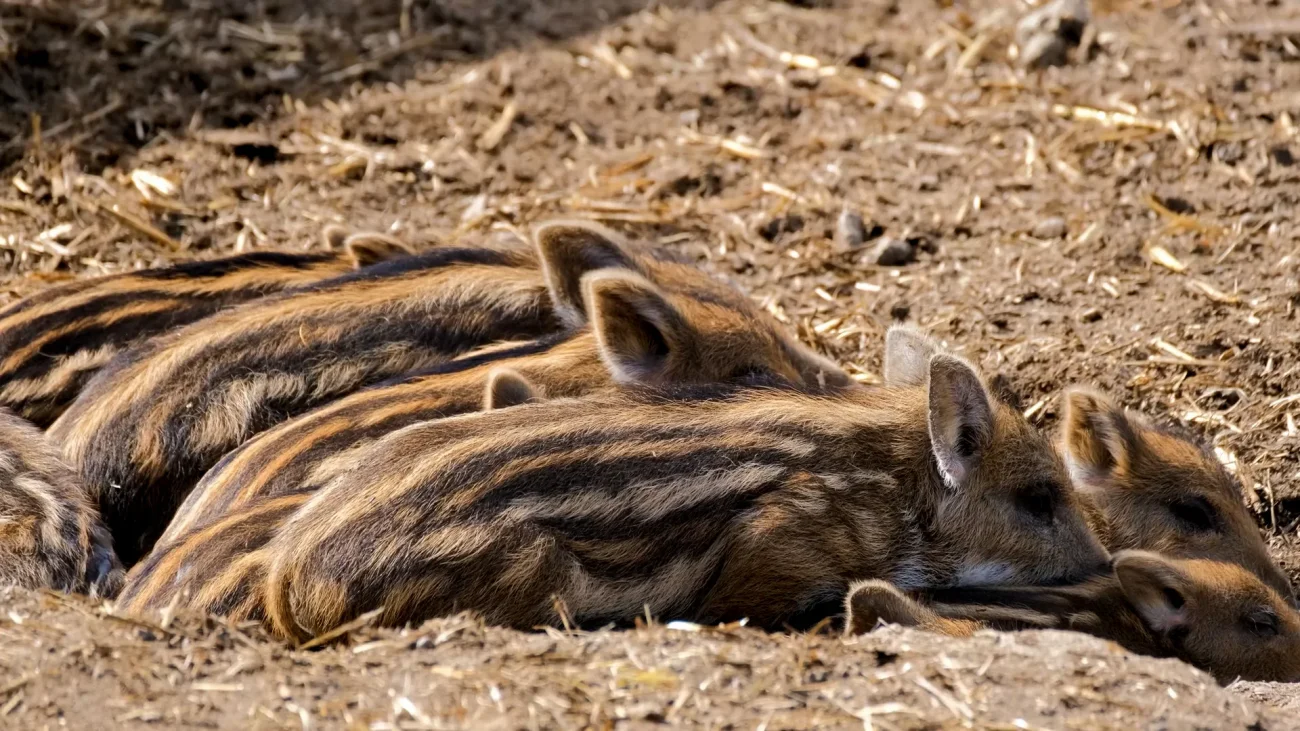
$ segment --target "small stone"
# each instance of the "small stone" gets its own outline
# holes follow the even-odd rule
[[[1215,144],[1212,151],[1213,157],[1220,162],[1227,165],[1235,165],[1246,155],[1242,143],[1230,141]]]
[[[837,220],[836,239],[840,249],[849,250],[861,247],[867,238],[867,232],[862,216],[848,209],[844,209]]]
[[[1056,0],[1024,16],[1016,26],[1016,38],[1020,51],[1019,63],[1030,68],[1038,68],[1063,65],[1069,61],[1069,51],[1079,45],[1085,28],[1090,20],[1089,0]]]
[[[1079,320],[1084,323],[1093,323],[1103,319],[1103,314],[1098,308],[1089,308],[1080,314]]]
[[[1295,163],[1295,158],[1287,146],[1282,145],[1273,148],[1270,153],[1275,162],[1284,167],[1289,167]]]
[[[890,238],[882,238],[873,250],[872,255],[877,265],[894,267],[908,265],[916,260],[917,248],[912,242]]]
[[[1068,230],[1066,222],[1062,217],[1049,217],[1038,222],[1031,231],[1031,235],[1036,238],[1045,240],[1062,238],[1067,234]]]

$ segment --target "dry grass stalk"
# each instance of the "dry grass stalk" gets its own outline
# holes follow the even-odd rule
[[[317,636],[297,646],[297,650],[305,650],[323,646],[348,635],[352,632],[370,626],[385,610],[382,606],[363,614],[355,619],[340,626],[330,631]]]
[[[1112,112],[1090,107],[1057,104],[1052,106],[1052,113],[1067,119],[1091,121],[1110,127],[1120,128],[1127,127],[1133,127],[1155,131],[1170,131],[1169,123],[1158,120],[1120,112]]]
[[[1157,244],[1150,244],[1146,249],[1146,254],[1153,262],[1170,270],[1176,273],[1185,273],[1187,269],[1186,265],[1161,245]]]
[[[1241,303],[1241,299],[1237,296],[1226,293],[1220,290],[1207,282],[1196,279],[1189,279],[1186,286],[1190,290],[1196,293],[1203,295],[1212,301],[1222,304],[1237,305]]]
[[[178,192],[175,184],[160,175],[144,169],[135,169],[129,175],[131,182],[146,200],[152,200],[155,195],[174,197]]]
[[[1025,418],[1031,421],[1035,420],[1042,412],[1045,407],[1050,400],[1051,397],[1044,397],[1023,411],[1023,414]]]
[[[1152,210],[1167,221],[1166,232],[1194,231],[1215,236],[1221,236],[1224,232],[1222,227],[1212,224],[1203,223],[1191,216],[1175,212],[1167,207],[1153,195],[1148,194],[1142,201]]]
[[[989,31],[980,34],[968,44],[958,59],[953,69],[953,74],[960,74],[979,61],[993,37]]]
[[[146,221],[122,209],[121,205],[115,204],[105,207],[88,200],[80,200],[79,204],[94,212],[103,213],[159,244],[171,251],[177,251],[181,250],[181,244]]]
[[[269,23],[264,23],[260,29],[230,19],[226,19],[220,22],[218,29],[219,38],[232,37],[272,46],[302,47],[304,39],[298,34],[286,28],[277,28]]]
[[[794,202],[805,202],[805,199],[797,193],[778,184],[768,181],[763,181],[760,186],[761,191],[769,194],[776,195]]]
[[[1194,363],[1198,360],[1189,354],[1164,340],[1160,338],[1156,338],[1151,341],[1152,346],[1174,358],[1189,363]]]
[[[952,713],[955,718],[962,722],[962,726],[969,727],[974,719],[974,714],[970,707],[950,694],[938,688],[923,677],[918,677],[913,679],[916,685],[924,690],[937,700]]]
[[[1276,399],[1269,403],[1269,409],[1277,409],[1300,401],[1300,392]]]
[[[394,46],[375,52],[366,60],[323,74],[319,79],[324,83],[333,83],[357,77],[379,68],[386,63],[412,51],[423,49],[437,44],[452,35],[452,27],[444,25],[432,32],[411,37]]]
[[[518,115],[518,107],[512,99],[505,107],[497,119],[478,139],[476,145],[479,149],[485,152],[491,152],[499,146],[514,123]]]
[[[735,139],[702,134],[689,129],[682,129],[682,135],[687,141],[700,144],[712,145],[737,157],[749,160],[763,159],[769,156],[766,152],[748,143]]]
[[[657,155],[653,153],[647,152],[636,156],[624,162],[613,165],[603,171],[602,175],[606,177],[617,177],[640,170],[656,160]]]
[[[601,61],[611,67],[619,78],[626,80],[631,79],[633,75],[632,70],[620,60],[612,47],[607,43],[599,43],[592,47],[591,52],[592,57]]]
[[[735,37],[765,57],[779,62],[790,68],[810,70],[818,70],[828,66],[815,57],[808,54],[790,52],[777,49],[761,41],[749,31],[742,28],[736,28],[733,32]]]
[[[829,88],[848,93],[861,98],[874,105],[882,105],[889,99],[892,92],[882,88],[870,80],[860,76],[853,78],[842,75],[840,76],[829,76],[824,81]]]

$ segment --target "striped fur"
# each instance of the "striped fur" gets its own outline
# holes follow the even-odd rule
[[[1202,559],[1174,559],[1147,551],[1126,550],[1115,554],[1114,573],[1064,587],[989,587],[950,589],[924,593],[921,598],[912,598],[885,581],[867,581],[853,587],[846,602],[846,628],[851,634],[871,631],[880,621],[919,627],[950,636],[966,636],[984,627],[1010,630],[1031,628],[1076,630],[1111,640],[1134,652],[1163,657],[1176,657],[1208,671],[1225,683],[1236,679],[1284,681],[1300,681],[1300,614],[1278,593],[1238,565]]]
[[[1191,440],[1154,427],[1139,415],[1131,414],[1101,394],[1076,387],[1066,392],[1060,440],[1070,472],[1101,540],[1110,550],[1137,549],[1155,551],[1173,558],[1206,559],[1238,565],[1251,572],[1288,600],[1294,601],[1294,590],[1285,574],[1270,557],[1256,521],[1243,502],[1241,484],[1227,472],[1215,456]]]
[[[609,378],[593,354],[590,337],[557,336],[533,342],[490,347],[427,372],[392,384],[364,390],[265,431],[227,455],[202,478],[177,511],[161,540],[167,542],[260,498],[316,489],[339,471],[346,470],[363,448],[385,435],[411,424],[478,410],[490,372],[501,365],[512,366],[539,384],[550,397],[578,396]]]
[[[399,252],[370,236],[348,239],[331,233],[344,247],[341,252],[317,254],[259,252],[207,261],[186,262],[166,267],[83,280],[46,290],[17,302],[0,313],[0,403],[43,428],[52,423],[73,400],[87,381],[116,355],[136,343],[206,317],[226,307],[346,273],[361,263],[372,263]]]
[[[369,384],[443,362],[473,347],[497,340],[535,336],[558,328],[549,299],[526,248],[515,252],[477,248],[439,248],[425,254],[393,260],[305,288],[222,312],[126,352],[96,377],[49,431],[95,494],[124,561],[130,566],[150,547],[196,479],[226,453],[253,434]]]
[[[583,326],[589,319],[608,322],[595,330],[601,341],[601,355],[615,380],[622,383],[655,384],[728,381],[755,375],[771,375],[819,389],[852,386],[853,382],[837,365],[798,342],[738,288],[701,273],[698,268],[654,250],[639,250],[604,228],[589,223],[557,221],[539,227],[535,235],[543,273],[555,303],[556,313],[571,329]]]
[[[310,492],[299,492],[259,497],[224,512],[214,520],[172,538],[164,537],[153,551],[131,569],[116,603],[117,611],[129,615],[141,615],[149,611],[172,607],[225,616],[235,621],[264,621],[263,598],[267,560],[266,544],[284,522],[310,498]],[[482,397],[484,409],[504,408],[526,402],[536,396],[535,387],[522,376],[509,368],[497,367],[490,372]]]
[[[316,493],[268,543],[267,611],[273,630],[288,637],[310,637],[379,606],[383,623],[400,624],[462,610],[478,611],[490,622],[520,627],[560,623],[562,615],[581,625],[629,621],[647,610],[660,617],[716,621],[743,617],[768,628],[836,611],[851,580],[883,576],[912,588],[996,581],[1057,581],[1085,576],[1109,561],[1077,511],[1060,458],[1017,412],[993,400],[968,364],[944,353],[932,353],[924,386],[846,391],[829,398],[786,389],[726,388],[675,394],[632,390],[575,400],[563,399],[416,425],[391,434],[370,447],[353,468]]]
[[[417,422],[478,410],[489,373],[499,365],[515,369],[550,398],[578,396],[612,386],[614,380],[651,385],[740,382],[756,379],[780,379],[802,387],[845,386],[850,382],[840,370],[783,333],[779,325],[757,311],[746,297],[692,269],[666,259],[628,265],[668,282],[663,288],[627,268],[584,271],[581,264],[568,263],[569,276],[578,276],[583,310],[567,309],[565,318],[581,330],[531,343],[492,346],[423,374],[416,374],[390,385],[362,391],[260,434],[223,459],[201,481],[180,508],[163,537],[168,541],[260,496],[277,495],[318,487],[348,465],[361,448],[387,433]],[[608,244],[610,234],[590,226],[558,225],[543,228],[538,237],[542,261],[562,261],[549,269],[559,272],[564,260],[580,258],[559,254],[561,233],[572,238],[598,234],[608,250],[626,251],[626,244]],[[553,298],[562,303],[569,285],[549,275]],[[587,267],[614,261],[587,256]]]
[[[309,493],[293,493],[255,501],[173,541],[162,543],[131,569],[115,606],[117,612],[128,615],[141,615],[151,610],[175,607],[225,616],[235,621],[264,621],[264,591],[267,563],[265,545],[279,527],[311,497]]]
[[[51,588],[100,596],[113,596],[121,586],[123,574],[108,534],[75,473],[63,463],[57,452],[35,426],[4,409],[0,409],[0,585],[10,584],[33,588]]]

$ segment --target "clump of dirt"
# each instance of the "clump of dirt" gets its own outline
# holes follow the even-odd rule
[[[319,230],[329,222],[384,229],[413,240],[452,240],[559,216],[595,219],[688,252],[713,271],[733,278],[808,340],[869,382],[878,377],[882,332],[894,320],[911,320],[1003,377],[1034,419],[1053,427],[1063,388],[1092,383],[1130,406],[1192,427],[1240,477],[1276,557],[1300,579],[1300,336],[1297,336],[1300,10],[1283,2],[1099,0],[1066,66],[1026,72],[1007,58],[1022,4],[991,1],[566,0],[531,4],[508,1],[190,3],[157,0],[35,2],[0,9],[0,259],[10,297],[53,281],[233,250],[320,247]],[[419,726],[419,715],[448,712],[460,724],[602,725],[621,710],[625,717],[784,720],[784,713],[825,713],[827,723],[862,723],[840,707],[898,702],[922,715],[877,711],[876,726],[962,723],[961,715],[910,679],[922,676],[945,696],[1006,723],[1018,712],[1032,725],[1129,726],[1157,712],[1248,723],[1250,707],[1210,687],[1200,695],[1136,682],[1184,682],[1186,668],[1113,655],[1098,694],[1121,693],[1135,705],[1110,707],[1082,691],[1065,697],[1077,675],[1051,664],[1056,645],[1110,658],[1088,639],[1035,635],[941,643],[915,634],[871,639],[919,668],[944,668],[941,656],[1005,647],[1042,657],[1005,676],[899,674],[898,694],[835,696],[851,686],[867,694],[890,669],[830,638],[768,637],[749,632],[684,638],[660,629],[579,639],[462,629],[451,644],[467,662],[506,665],[502,648],[552,642],[624,659],[643,679],[630,682],[608,667],[600,694],[569,696],[574,659],[528,665],[549,690],[500,696],[463,689],[462,668],[435,647],[405,654],[385,645],[293,655],[228,629],[202,635],[201,642],[161,634],[152,642],[122,640],[121,625],[15,596],[26,624],[6,626],[23,644],[44,636],[43,650],[4,656],[14,683],[28,668],[58,668],[7,691],[6,708],[23,720],[196,708],[232,723],[271,723],[301,713],[345,720],[350,708]],[[700,676],[659,691],[667,706],[636,716],[663,642],[681,649]],[[805,672],[796,647],[859,669],[858,681],[766,685],[781,674]],[[273,683],[202,677],[218,690],[194,689],[195,674],[213,652],[260,663]],[[835,232],[846,209],[863,219],[861,243]],[[1275,706],[1295,705],[1289,689],[1249,692]],[[386,667],[411,669],[409,686],[369,664],[382,657]],[[908,253],[884,265],[877,250],[883,240]],[[73,653],[90,671],[73,675],[62,663]],[[381,644],[430,634],[376,635]],[[811,725],[814,715],[790,716],[789,725]],[[49,611],[51,634],[34,634]]]

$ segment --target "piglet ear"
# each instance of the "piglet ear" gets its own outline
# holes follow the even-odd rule
[[[614,379],[621,383],[662,383],[667,376],[674,356],[691,346],[694,333],[680,313],[656,286],[641,276],[626,271],[606,270],[592,273],[583,278],[586,305],[599,354]]]
[[[959,489],[964,485],[968,476],[980,462],[993,434],[993,414],[990,395],[973,367],[961,358],[947,354],[938,354],[930,357],[928,383],[928,407],[929,431],[933,453],[944,481],[950,488]]]
[[[1075,387],[1066,391],[1064,414],[1061,427],[1061,442],[1073,482],[1085,488],[1105,483],[1129,471],[1141,445],[1140,424],[1126,413],[1124,409],[1102,394],[1085,388]]]
[[[395,237],[376,232],[361,232],[347,236],[343,245],[355,268],[361,268],[402,256],[410,255],[413,251],[410,246]]]
[[[1116,553],[1113,564],[1116,577],[1126,598],[1142,618],[1149,629],[1159,634],[1165,634],[1187,626],[1189,619],[1188,599],[1192,581],[1182,568],[1172,561],[1156,553],[1145,551],[1127,550]]]
[[[530,403],[540,399],[540,392],[527,378],[514,369],[503,367],[499,367],[489,373],[485,389],[483,410],[487,411]]]
[[[608,268],[636,270],[626,248],[626,243],[615,233],[593,223],[558,221],[544,224],[536,228],[534,237],[543,272],[557,316],[567,327],[576,328],[586,323],[588,318],[584,306],[581,282],[584,275],[595,270]]]
[[[846,600],[845,635],[856,635],[869,633],[882,623],[916,627],[930,624],[935,616],[933,612],[915,600],[909,597],[891,583],[881,580],[865,580],[851,585]]]
[[[799,342],[790,342],[787,348],[803,382],[809,386],[824,390],[839,390],[857,387],[857,382],[832,360]]]
[[[337,224],[327,224],[321,231],[321,239],[326,248],[333,250],[342,248],[347,238],[351,232],[348,228]]]
[[[884,373],[883,378],[886,385],[895,386],[920,386],[924,384],[928,375],[930,357],[941,351],[941,347],[920,330],[906,325],[894,325],[887,331],[885,341]]]

